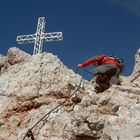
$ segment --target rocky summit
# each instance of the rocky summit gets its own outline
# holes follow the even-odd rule
[[[91,82],[84,79],[73,71],[67,68],[57,57],[50,53],[46,53],[46,52],[32,56],[15,47],[8,49],[7,56],[0,55],[0,140],[140,140],[140,48],[135,55],[135,64],[134,69],[131,75],[127,77],[121,76],[121,85],[115,85],[101,93],[97,93],[94,87],[93,81]]]

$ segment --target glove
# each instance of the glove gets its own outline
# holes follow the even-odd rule
[[[82,64],[78,64],[77,67],[82,67]]]

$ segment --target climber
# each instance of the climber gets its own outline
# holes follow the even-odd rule
[[[114,56],[109,56],[105,54],[100,56],[99,56],[83,62],[83,63],[77,65],[77,67],[85,67],[91,64],[95,65],[97,67],[92,71],[94,72],[92,72],[94,76],[99,76],[97,75],[103,76],[107,76],[109,80],[110,86],[114,84],[116,85],[118,84],[118,80],[119,74],[123,71],[124,67],[122,59],[119,59]]]

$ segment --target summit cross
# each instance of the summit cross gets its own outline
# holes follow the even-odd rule
[[[35,34],[25,35],[17,36],[16,42],[17,40],[18,44],[33,43],[34,43],[34,48],[33,55],[35,55],[39,53],[42,53],[43,45],[44,42],[57,41],[59,41],[63,39],[62,32],[57,32],[45,33],[45,17],[39,17],[37,27],[36,33]]]

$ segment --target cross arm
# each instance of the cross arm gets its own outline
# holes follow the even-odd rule
[[[17,36],[17,37],[16,41],[20,44],[22,44],[25,43],[23,44],[28,43],[34,43],[36,38],[36,34],[32,34],[30,35],[25,35]]]
[[[45,42],[54,41],[59,41],[63,39],[62,32],[53,32],[51,33],[44,33],[43,38],[43,39]]]

